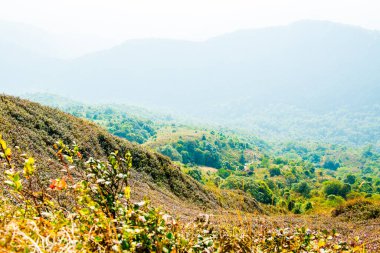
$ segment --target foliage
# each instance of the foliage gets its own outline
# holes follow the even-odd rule
[[[296,185],[295,186],[294,190],[302,195],[306,197],[309,196],[311,189],[307,182],[301,182]]]
[[[281,175],[281,170],[277,167],[272,167],[274,168],[270,168],[269,171],[270,176],[272,177]]]
[[[64,168],[60,176],[55,182],[60,182],[60,187],[45,186],[35,191],[29,182],[39,177],[37,170],[31,169],[35,164],[31,157],[25,160],[25,168],[23,177],[17,176],[22,171],[13,161],[13,156],[1,136],[1,157],[5,162],[4,166],[5,174],[0,183],[2,187],[0,198],[0,216],[2,220],[0,227],[0,247],[2,251],[27,252],[190,252],[247,252],[251,251],[282,252],[283,250],[317,252],[328,250],[335,252],[345,250],[351,252],[358,251],[360,245],[352,247],[345,242],[328,242],[335,233],[313,231],[302,228],[297,230],[281,229],[276,230],[262,229],[256,232],[252,229],[245,230],[238,227],[228,228],[215,228],[211,225],[208,215],[203,216],[182,231],[179,224],[169,215],[149,206],[147,201],[130,203],[130,187],[127,180],[132,164],[130,153],[122,156],[116,151],[109,155],[108,160],[104,162],[93,158],[84,161],[77,145],[67,146],[62,141],[55,144],[56,156]],[[80,168],[81,174],[73,176],[74,167]]]
[[[23,169],[25,159],[33,157],[39,166],[40,181],[32,184],[50,184],[52,179],[59,179],[59,172],[62,166],[55,157],[56,152],[53,147],[57,139],[67,143],[75,143],[80,146],[83,159],[87,160],[91,157],[96,157],[101,160],[107,160],[109,154],[117,150],[124,154],[128,152],[132,155],[133,170],[131,172],[131,182],[142,180],[151,186],[156,196],[160,199],[165,191],[173,194],[177,197],[183,199],[209,207],[218,205],[214,196],[205,190],[203,186],[196,182],[186,175],[166,157],[157,153],[150,151],[145,148],[109,134],[106,130],[89,121],[77,118],[55,109],[10,96],[0,95],[0,127],[4,137],[8,140],[10,146],[17,146],[14,152],[18,150],[28,150],[26,157],[14,160]],[[76,175],[82,172],[74,168],[71,174]]]
[[[197,181],[200,182],[202,182],[202,174],[200,170],[196,169],[191,169],[186,173],[189,175]]]
[[[239,137],[235,134],[231,134],[224,131],[217,132],[213,130],[201,129],[195,127],[185,126],[167,125],[160,128],[157,132],[157,137],[149,140],[145,145],[152,148],[176,161],[180,161],[184,164],[193,165],[206,166],[220,169],[221,168],[232,170],[238,169],[242,170],[247,162],[251,160],[252,153],[253,153],[252,146],[246,138]]]
[[[325,192],[326,196],[331,195],[336,195],[345,198],[350,191],[351,189],[350,185],[346,184],[341,183],[343,182],[335,181],[329,181],[324,183],[324,194]]]
[[[225,169],[219,169],[217,173],[218,175],[219,176],[224,179],[225,179],[232,174],[231,173],[229,170]]]
[[[242,179],[236,176],[230,176],[225,180],[221,186],[221,188],[230,189],[239,189],[248,193],[249,193],[258,201],[265,204],[269,204],[273,202],[273,194],[266,183],[263,181],[258,180],[254,180],[251,178],[246,178]]]
[[[145,142],[150,138],[155,136],[156,132],[154,123],[150,120],[140,119],[134,116],[130,116],[122,111],[117,110],[110,106],[89,106],[81,105],[79,106],[72,106],[64,107],[65,111],[77,117],[85,118],[105,127],[109,132],[115,135],[128,140],[134,142],[141,144]]]
[[[357,200],[352,200],[340,206],[333,210],[332,215],[335,217],[339,216],[345,218],[349,220],[366,220],[375,219],[380,217],[380,205],[368,200],[365,200],[359,199]]]
[[[323,164],[323,168],[324,168],[332,170],[337,170],[340,166],[340,164],[336,162],[330,160],[326,160]]]

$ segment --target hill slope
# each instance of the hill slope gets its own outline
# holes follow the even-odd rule
[[[59,139],[68,144],[76,142],[79,146],[85,158],[90,156],[105,160],[107,154],[116,150],[132,152],[133,164],[134,171],[132,175],[133,182],[137,197],[144,197],[141,195],[150,194],[151,200],[175,202],[183,199],[210,207],[216,207],[217,203],[215,197],[196,182],[181,172],[179,168],[173,165],[169,159],[161,155],[151,152],[129,142],[111,135],[101,128],[92,123],[72,116],[54,109],[14,97],[0,95],[0,120],[1,132],[10,145],[19,147],[35,157],[37,161],[50,161],[40,164],[39,170],[44,170],[50,179],[54,174],[54,168],[59,168],[52,145]]]

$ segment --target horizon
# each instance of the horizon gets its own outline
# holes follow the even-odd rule
[[[133,41],[156,40],[166,40],[170,41],[202,43],[228,35],[243,32],[255,31],[267,29],[291,26],[298,23],[304,23],[308,22],[313,23],[327,23],[361,29],[376,32],[380,32],[380,27],[375,29],[358,25],[329,20],[307,19],[301,19],[292,21],[288,23],[249,28],[245,28],[229,31],[227,31],[204,38],[196,40],[187,38],[157,37],[141,37],[131,38],[120,41],[106,41],[100,40],[99,44],[93,44],[95,37],[92,35],[87,35],[83,37],[78,37],[72,34],[66,37],[62,34],[52,33],[45,29],[34,25],[21,22],[16,22],[0,19],[0,30],[2,24],[5,24],[5,29],[9,31],[9,27],[6,25],[21,27],[34,30],[34,32],[40,33],[51,36],[53,36],[49,39],[53,39],[53,44],[62,39],[63,40],[59,46],[56,50],[66,51],[70,52],[65,55],[53,55],[52,58],[56,58],[62,60],[70,60],[83,57],[90,54],[108,50],[121,46],[126,43]],[[63,43],[68,42],[70,43]]]
[[[71,52],[63,54],[62,58],[71,58],[91,52],[116,46],[130,40],[141,39],[171,39],[189,41],[204,41],[221,35],[243,30],[249,30],[287,25],[302,20],[308,20],[325,21],[356,26],[371,30],[380,30],[380,21],[375,10],[380,8],[380,4],[376,1],[370,0],[363,1],[349,0],[337,0],[333,2],[325,0],[316,2],[312,2],[297,0],[278,1],[274,0],[264,1],[252,1],[240,0],[232,2],[228,1],[184,1],[164,0],[159,2],[146,0],[140,1],[124,1],[116,0],[106,4],[108,8],[104,8],[102,0],[84,0],[78,1],[70,0],[59,3],[43,0],[30,1],[16,0],[11,2],[0,0],[1,5],[0,14],[0,22],[9,22],[36,28],[51,35],[54,39],[62,42]]]

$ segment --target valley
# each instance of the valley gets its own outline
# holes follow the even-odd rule
[[[159,206],[183,222],[190,222],[202,212],[211,215],[213,226],[222,227],[230,227],[232,222],[238,227],[253,226],[257,229],[274,230],[280,227],[290,228],[289,233],[297,233],[297,228],[305,227],[314,231],[328,231],[333,227],[341,235],[332,241],[337,243],[344,241],[357,245],[367,243],[366,249],[375,252],[379,246],[377,235],[380,230],[378,223],[380,218],[380,155],[375,147],[370,145],[361,147],[308,142],[269,142],[236,130],[198,126],[188,123],[169,115],[155,114],[142,108],[132,108],[114,105],[86,105],[72,100],[64,105],[52,104],[48,101],[60,101],[58,97],[52,100],[48,94],[40,94],[34,98],[42,103],[57,107],[82,119],[75,119],[71,116],[57,113],[57,109],[51,109],[11,97],[2,97],[4,108],[8,108],[3,115],[1,124],[7,126],[3,132],[4,137],[11,136],[10,143],[31,150],[44,150],[26,143],[36,143],[36,140],[18,140],[18,135],[12,136],[12,126],[19,126],[20,132],[48,131],[65,126],[69,135],[62,135],[57,131],[53,138],[62,139],[66,142],[74,142],[85,148],[87,156],[104,156],[105,152],[111,152],[126,145],[132,154],[134,163],[130,181],[132,199],[137,201],[147,197],[153,205]],[[26,125],[25,119],[36,120],[33,116],[25,114],[31,106],[47,112],[36,117],[43,119],[42,115],[48,118],[61,116],[60,126],[48,125],[51,119]],[[63,117],[88,127],[80,134],[70,133],[71,129],[80,130],[81,128],[70,126]],[[40,160],[47,159],[50,155],[34,151],[33,155]],[[41,142],[40,146],[47,150],[55,142],[51,139],[47,142]],[[89,129],[101,133],[97,138],[92,134],[85,138]],[[168,176],[166,166],[176,168],[177,172]],[[157,165],[155,159],[164,159],[166,165]],[[155,158],[156,151],[164,156]],[[74,140],[68,136],[81,136]],[[119,137],[111,137],[106,131]],[[365,239],[351,240],[365,236]],[[123,141],[124,138],[135,144]],[[70,101],[62,97],[61,101]],[[4,115],[9,115],[6,122]],[[371,232],[366,231],[371,225]]]

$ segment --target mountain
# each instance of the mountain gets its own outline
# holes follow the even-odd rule
[[[328,110],[342,106],[354,106],[373,103],[378,101],[380,75],[378,70],[380,55],[380,33],[356,27],[328,22],[316,21],[301,21],[286,26],[274,27],[236,32],[213,38],[203,42],[194,42],[158,39],[131,40],[108,50],[90,54],[70,61],[65,61],[64,66],[51,66],[48,61],[43,65],[29,66],[28,71],[22,68],[20,73],[30,82],[43,84],[38,88],[69,95],[75,90],[78,98],[96,101],[129,101],[169,107],[196,113],[205,107],[248,98],[256,105],[264,103],[286,103],[317,110]],[[15,54],[28,55],[17,48],[9,57]],[[46,67],[49,74],[37,75]],[[21,83],[27,88],[27,83],[15,79],[15,84]],[[10,66],[14,71],[21,66]],[[1,85],[5,85],[5,79],[1,78]]]
[[[321,115],[336,114],[343,110],[348,115],[360,108],[361,120],[368,109],[377,116],[380,90],[380,32],[368,30],[352,26],[322,21],[301,21],[285,26],[240,31],[220,36],[201,42],[195,42],[159,39],[132,40],[110,49],[90,54],[71,60],[58,60],[45,57],[11,44],[0,45],[1,54],[7,56],[0,59],[0,65],[3,70],[0,79],[1,90],[15,93],[45,91],[88,102],[123,103],[143,105],[157,109],[161,108],[214,122],[226,124],[226,118],[231,119],[230,125],[238,125],[257,133],[264,132],[263,136],[272,136],[277,131],[281,137],[290,132],[298,133],[297,127],[265,132],[265,125],[288,125],[288,122],[275,122],[277,113],[276,108],[291,108],[286,111],[287,119],[303,123],[306,119],[300,114],[307,114],[306,120]],[[264,111],[268,113],[264,121],[257,123],[257,114]],[[332,118],[327,124],[334,126],[339,121],[348,119]],[[319,134],[311,136],[315,139],[325,138]],[[269,113],[267,108],[274,108]],[[373,137],[366,136],[370,141]],[[327,117],[322,117],[321,122]]]
[[[286,103],[317,110],[328,110],[342,106],[353,106],[373,103],[378,101],[380,75],[378,70],[380,55],[380,32],[327,22],[303,21],[286,26],[236,32],[201,42],[193,42],[155,39],[130,41],[111,49],[82,57],[73,61],[58,82],[67,84],[86,98],[123,101],[128,100],[149,102],[154,105],[173,107],[189,111],[196,112],[207,106],[248,98],[257,105],[264,103]],[[107,91],[107,97],[98,91]]]
[[[65,34],[52,33],[31,25],[0,20],[0,42],[19,47],[25,50],[47,57],[63,59],[68,59],[78,57],[87,53],[93,52],[102,48],[106,48],[110,46],[110,43],[106,39],[91,35]]]

